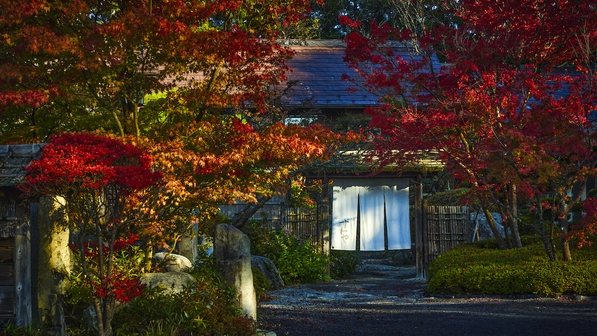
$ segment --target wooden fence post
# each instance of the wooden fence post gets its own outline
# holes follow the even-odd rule
[[[28,326],[32,321],[32,294],[31,271],[31,254],[30,220],[29,216],[22,216],[17,225],[17,230],[15,238],[15,254],[14,258],[15,264],[15,296],[14,300],[15,304],[16,326]],[[33,212],[37,210],[37,206],[32,206]]]
[[[330,222],[330,196],[329,179],[325,175],[322,182],[322,198],[320,216],[317,221],[320,222],[319,228],[321,231],[320,235],[321,239],[322,251],[325,255],[329,256],[331,243],[330,238],[330,231],[331,227]],[[330,268],[328,265],[326,272],[329,277],[330,274]]]
[[[425,256],[424,251],[424,241],[423,228],[424,224],[423,219],[422,185],[418,182],[414,182],[414,206],[415,228],[415,252],[416,274],[416,278],[426,278],[426,272],[424,260]]]

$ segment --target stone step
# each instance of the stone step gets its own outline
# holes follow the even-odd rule
[[[382,264],[391,263],[391,259],[389,258],[369,258],[367,259],[362,259],[362,262],[360,263],[367,264]]]

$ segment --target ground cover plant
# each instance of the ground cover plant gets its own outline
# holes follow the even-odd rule
[[[550,261],[546,255],[542,244],[538,238],[532,237],[526,237],[523,241],[523,247],[519,249],[507,250],[499,250],[495,241],[484,241],[460,246],[440,255],[430,266],[427,290],[431,293],[459,295],[477,294],[496,295],[515,295],[532,294],[540,296],[557,296],[565,294],[582,295],[597,295],[597,246],[587,246],[580,249],[573,248],[575,261]]]
[[[357,267],[362,261],[361,256],[358,251],[354,251],[332,250],[330,253],[330,275],[333,279],[337,279],[342,278],[346,276],[355,272]]]

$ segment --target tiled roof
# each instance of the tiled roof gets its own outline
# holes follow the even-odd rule
[[[291,70],[287,74],[289,89],[282,99],[283,105],[292,106],[333,107],[345,107],[349,106],[364,107],[377,104],[379,97],[361,89],[351,92],[348,88],[355,88],[354,84],[341,79],[344,73],[356,77],[354,70],[348,68],[342,60],[344,53],[344,47],[297,46],[292,48],[297,52],[294,58],[287,62]]]
[[[21,184],[25,181],[25,167],[29,165],[32,160],[39,157],[43,144],[21,144],[19,145],[0,145],[0,187],[13,186]]]
[[[307,40],[284,44],[296,52],[294,57],[286,62],[291,70],[286,73],[287,81],[278,86],[277,89],[286,91],[281,100],[282,104],[288,107],[298,107],[337,108],[354,107],[361,108],[378,104],[379,95],[370,93],[341,78],[346,74],[351,77],[358,78],[357,73],[346,65],[343,59],[346,45],[340,40]],[[205,76],[201,73],[190,73],[185,75],[185,80],[176,84],[182,86],[188,85],[192,82],[200,82],[205,80]],[[404,45],[396,44],[393,48],[395,53],[401,56],[406,60],[417,58],[410,53]]]
[[[343,62],[343,58],[345,51],[345,44],[339,40],[308,40],[300,45],[289,45],[297,54],[287,63],[291,70],[287,75],[287,82],[292,87],[282,98],[282,103],[287,106],[324,107],[365,107],[378,104],[379,96],[357,87],[352,83],[342,79],[343,74],[357,78],[357,73]],[[407,60],[413,57],[404,46],[396,45],[394,52]],[[355,90],[349,91],[350,87]]]

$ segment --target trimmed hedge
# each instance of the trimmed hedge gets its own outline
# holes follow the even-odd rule
[[[460,246],[439,256],[430,266],[427,290],[431,293],[440,294],[463,295],[475,294],[496,295],[508,295],[535,294],[541,296],[558,296],[563,294],[586,295],[597,295],[597,250],[593,247],[577,251],[572,255],[576,260],[569,262],[558,261],[554,262],[549,261],[543,249],[543,245],[536,241],[520,249],[510,250],[499,250],[487,247],[488,243],[472,244]]]

